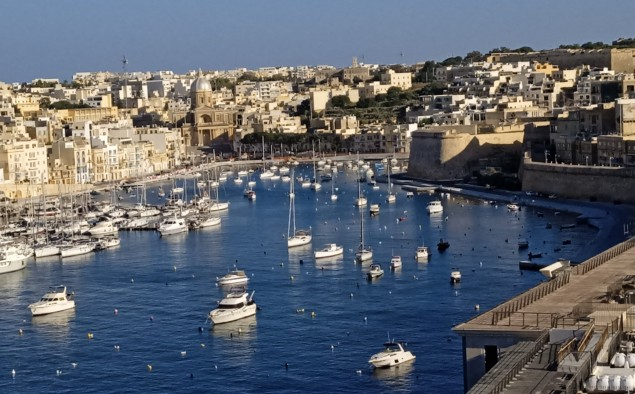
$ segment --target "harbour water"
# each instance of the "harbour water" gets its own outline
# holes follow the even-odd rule
[[[350,169],[333,177],[339,200],[330,201],[331,186],[327,181],[319,192],[296,187],[297,227],[312,227],[313,244],[288,251],[286,244],[289,183],[259,179],[256,202],[243,198],[244,185],[236,185],[230,180],[221,187],[221,199],[232,202],[220,226],[162,238],[155,232],[120,232],[121,244],[118,248],[62,260],[56,257],[31,261],[25,270],[0,276],[0,392],[34,393],[149,392],[431,392],[462,393],[463,389],[460,338],[451,332],[452,326],[477,314],[475,304],[484,311],[545,279],[536,272],[519,272],[518,261],[527,259],[527,252],[542,253],[545,261],[572,256],[593,239],[598,230],[584,225],[561,231],[558,226],[575,222],[575,215],[525,207],[520,212],[509,212],[503,204],[494,205],[453,195],[418,195],[410,199],[396,185],[397,203],[386,204],[387,184],[378,190],[362,185],[370,203],[381,203],[381,214],[372,218],[364,207],[365,241],[374,248],[373,262],[382,264],[386,275],[369,283],[364,276],[370,263],[354,264],[354,252],[360,241],[360,214],[353,204],[357,194],[356,176]],[[235,265],[247,271],[260,310],[255,318],[209,328],[205,320],[223,294],[214,282]],[[76,310],[32,319],[26,305],[39,299],[49,286],[63,284],[76,293]],[[369,356],[380,350],[387,337],[406,342],[417,358],[411,366],[372,372],[367,363]],[[345,245],[344,257],[315,262],[311,251],[333,241]],[[424,242],[433,252],[427,264],[414,261],[415,248]],[[430,217],[424,209],[428,201],[439,198],[443,201],[444,213]],[[394,272],[388,268],[392,255],[402,255],[404,267]],[[455,268],[462,272],[462,283],[451,286],[448,276]],[[441,237],[450,242],[450,248],[442,254],[434,247]],[[518,237],[527,238],[530,249],[518,251]],[[300,166],[294,175],[313,175],[310,167]],[[158,203],[156,187],[149,190],[148,201]]]

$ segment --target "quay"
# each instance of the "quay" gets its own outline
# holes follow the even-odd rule
[[[635,238],[630,238],[568,270],[469,320],[454,327],[453,331],[462,337],[464,388],[467,393],[526,393],[530,392],[559,393],[575,393],[585,388],[584,383],[590,376],[611,373],[611,380],[615,375],[619,386],[620,372],[631,375],[631,368],[608,368],[614,355],[629,344],[632,351],[635,337],[635,247]]]

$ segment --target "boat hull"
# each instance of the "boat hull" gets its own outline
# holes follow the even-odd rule
[[[305,236],[293,236],[287,239],[288,246],[289,248],[301,246],[309,244],[312,240],[312,236],[308,235],[303,235]]]
[[[210,319],[215,325],[220,324],[227,323],[238,320],[255,315],[257,310],[257,307],[255,303],[236,309],[227,309],[223,310],[217,309],[210,313]]]
[[[388,368],[397,366],[401,364],[415,360],[417,358],[410,352],[406,352],[402,354],[393,354],[387,355],[383,357],[369,360],[369,363],[373,365],[376,368]]]
[[[343,254],[343,248],[339,248],[338,250],[331,250],[325,251],[323,250],[319,251],[315,251],[314,254],[315,259],[326,258],[337,256]]]
[[[0,261],[0,274],[8,273],[20,270],[26,268],[26,263],[27,257],[13,260],[8,260]]]
[[[46,315],[67,310],[75,308],[75,304],[74,300],[64,302],[60,303],[48,303],[44,305],[40,305],[34,304],[30,305],[29,308],[33,316],[39,316]]]
[[[61,257],[70,257],[89,253],[94,251],[94,245],[82,245],[78,246],[72,246],[61,250],[60,255],[61,253]]]
[[[36,248],[34,252],[36,258],[41,258],[46,257],[55,256],[60,254],[60,248],[57,246],[52,246],[48,245],[50,246],[44,246]]]

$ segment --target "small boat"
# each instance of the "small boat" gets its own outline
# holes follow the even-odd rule
[[[367,201],[368,202],[366,197],[360,196],[355,201],[355,206],[358,207],[363,207],[367,205]]]
[[[410,191],[409,191],[407,192],[406,193],[406,197],[409,198],[414,198],[414,193]]]
[[[529,244],[527,240],[522,238],[518,240],[518,249],[525,249],[529,247]]]
[[[256,192],[252,190],[248,192],[247,198],[251,201],[255,201],[256,199]]]
[[[392,270],[403,267],[402,266],[402,260],[400,256],[393,256],[390,263]]]
[[[369,280],[374,279],[380,277],[384,274],[384,270],[381,268],[380,264],[371,264],[370,268],[367,274],[367,276]]]
[[[214,324],[220,324],[234,321],[251,316],[256,315],[257,307],[253,299],[254,292],[253,291],[250,297],[245,290],[241,288],[242,289],[234,289],[224,298],[219,302],[218,307],[210,312],[208,316]]]
[[[222,286],[233,285],[244,285],[248,283],[249,279],[244,270],[239,270],[235,269],[230,272],[222,277],[217,278],[217,283]]]
[[[314,251],[314,255],[315,259],[333,257],[338,255],[343,254],[344,251],[343,246],[331,243],[332,244],[326,244],[324,248],[317,250]]]
[[[443,207],[441,203],[441,201],[435,200],[436,201],[431,201],[427,204],[426,209],[426,211],[430,214],[435,213],[439,213],[443,212]]]
[[[426,246],[419,246],[416,251],[415,258],[419,261],[423,261],[428,259],[429,258],[429,254],[428,247]]]
[[[442,239],[441,238],[439,242],[437,245],[438,250],[441,252],[442,252],[449,248],[450,245],[449,242],[445,241]]]
[[[198,222],[198,227],[201,228],[216,226],[221,224],[221,218],[219,217],[213,217],[209,216],[211,217],[203,218],[199,221]]]
[[[67,257],[71,257],[89,253],[94,251],[96,244],[93,242],[80,242],[61,248],[60,254],[62,258]]]
[[[379,215],[380,211],[380,207],[379,204],[371,204],[369,208],[369,211],[371,216],[375,216]]]
[[[511,204],[507,204],[506,206],[509,211],[518,211],[520,210],[520,206],[516,204],[510,203]]]
[[[459,283],[461,280],[461,275],[460,271],[456,270],[454,271],[452,271],[450,275],[450,281],[452,284]]]
[[[189,231],[185,219],[176,217],[166,219],[160,223],[157,229],[161,236],[176,234]]]
[[[528,259],[530,260],[534,258],[540,258],[542,257],[542,253],[535,253],[529,252],[528,255]]]
[[[66,286],[56,286],[58,287],[53,287],[38,301],[28,306],[33,316],[39,316],[71,309],[75,307],[75,302],[73,298],[73,294],[66,294]]]
[[[385,349],[382,351],[371,356],[368,362],[376,368],[387,368],[392,367],[414,360],[416,357],[409,351],[405,350],[402,343],[396,342],[388,342],[384,344]]]
[[[165,197],[165,193],[162,187],[159,187],[158,191],[157,196],[162,198]]]
[[[117,237],[106,237],[101,239],[97,242],[95,246],[95,250],[102,250],[118,246],[120,245],[120,239]]]

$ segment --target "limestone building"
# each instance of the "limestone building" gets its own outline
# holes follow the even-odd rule
[[[213,93],[211,84],[205,77],[199,76],[192,84],[190,89],[191,107],[189,111],[183,115],[182,120],[178,123],[182,125],[183,133],[186,145],[197,146],[213,146],[221,150],[231,150],[231,145],[234,139],[236,111],[214,108],[213,105]]]

